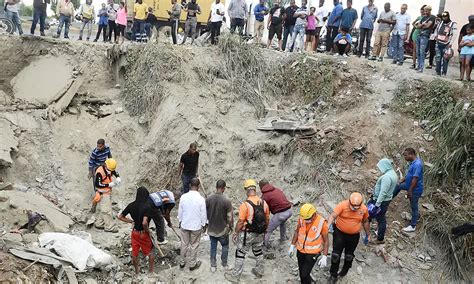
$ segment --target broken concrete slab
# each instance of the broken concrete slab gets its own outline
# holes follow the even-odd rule
[[[29,130],[33,129],[37,129],[39,127],[39,123],[38,122],[33,116],[29,115],[25,112],[15,111],[17,112],[8,112],[0,113],[0,119],[2,119],[6,120],[15,126],[20,127],[18,128]]]
[[[66,57],[62,56],[54,57],[48,56],[44,56],[33,61],[21,71],[11,80],[13,91],[15,97],[31,103],[49,104],[58,99],[61,94],[68,89],[71,83],[73,68]],[[51,74],[54,74],[54,78],[51,78]]]
[[[12,190],[14,189],[12,184],[8,182],[6,182],[2,183],[4,182],[0,183],[0,191],[5,190]]]
[[[257,129],[263,131],[274,131],[272,130],[279,131],[308,131],[313,130],[313,127],[306,125],[301,124],[299,121],[288,120],[282,119],[278,117],[270,117],[265,119],[265,121],[257,126]]]
[[[25,215],[19,212],[30,210],[37,212],[46,216],[48,220],[52,227],[55,231],[64,232],[68,231],[69,227],[74,223],[72,219],[68,216],[63,213],[59,208],[44,197],[30,192],[27,193],[19,191],[0,191],[0,197],[5,197],[9,198],[11,204],[14,204],[16,209],[18,210],[18,215]],[[14,212],[12,212],[12,216],[16,216]]]
[[[14,132],[9,121],[0,118],[0,142],[1,140],[0,147],[0,166],[10,167],[13,163],[11,156],[11,151],[17,151],[18,144],[19,144]]]
[[[64,94],[64,95],[59,98],[59,99],[55,104],[48,107],[48,115],[50,115],[50,111],[51,112],[58,116],[62,115],[62,114],[67,108],[76,94],[80,87],[84,81],[84,77],[82,76],[77,78],[76,78],[71,85]]]

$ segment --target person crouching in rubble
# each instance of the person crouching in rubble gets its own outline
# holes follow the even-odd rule
[[[141,250],[144,256],[149,258],[149,273],[153,273],[155,256],[152,252],[153,244],[151,238],[151,233],[148,226],[149,220],[149,206],[148,202],[149,196],[149,191],[144,187],[138,187],[135,201],[127,205],[127,206],[118,217],[121,221],[131,224],[133,227],[131,235],[132,259],[136,274],[139,274],[139,258],[138,258],[140,250]],[[131,220],[125,216],[129,215],[133,218]]]
[[[116,169],[117,163],[115,159],[107,159],[104,165],[98,167],[95,172],[95,185],[96,193],[93,202],[95,203],[99,203],[99,220],[95,223],[95,227],[99,229],[103,229],[107,232],[118,232],[114,221],[112,215],[112,203],[111,196],[113,187],[117,186],[122,182]],[[112,180],[112,176],[116,176],[115,181]]]

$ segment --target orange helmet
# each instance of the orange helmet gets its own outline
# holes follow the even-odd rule
[[[352,192],[350,196],[350,203],[354,206],[359,206],[361,205],[363,200],[363,196],[358,192]]]

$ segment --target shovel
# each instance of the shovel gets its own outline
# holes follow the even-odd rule
[[[203,186],[202,180],[199,178],[198,177],[200,184],[201,190],[202,190],[206,198],[208,197],[207,194],[207,192]]]
[[[172,231],[173,231],[180,241],[181,241],[181,237],[176,231],[174,227],[171,227]]]
[[[153,246],[156,247],[159,253],[163,257],[165,256],[163,252],[158,244],[158,243],[154,234],[150,234],[150,237],[152,241]]]

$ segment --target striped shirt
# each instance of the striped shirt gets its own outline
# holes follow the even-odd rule
[[[89,170],[91,170],[100,166],[104,164],[106,159],[108,158],[112,158],[111,150],[110,149],[108,145],[105,145],[104,150],[100,151],[96,148],[93,150],[90,156],[89,161]]]

